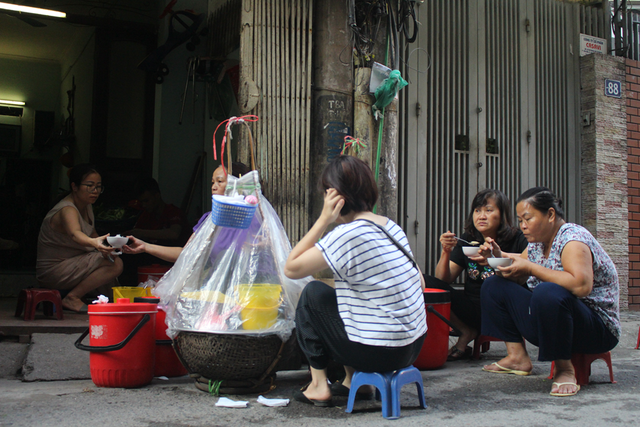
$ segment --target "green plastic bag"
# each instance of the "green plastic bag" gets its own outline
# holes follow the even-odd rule
[[[403,79],[399,70],[392,70],[388,78],[385,79],[380,86],[376,89],[375,94],[376,101],[372,107],[376,120],[381,117],[383,117],[382,110],[392,102],[399,90],[408,85],[407,81]]]

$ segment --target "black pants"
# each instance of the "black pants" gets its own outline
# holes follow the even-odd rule
[[[479,332],[481,327],[481,315],[480,286],[473,284],[465,284],[465,290],[455,290],[452,286],[443,281],[432,276],[424,275],[427,288],[435,288],[449,291],[451,296],[451,310],[459,320],[469,327],[474,329]]]
[[[601,318],[583,302],[558,284],[547,282],[538,284],[532,292],[515,283],[498,276],[492,276],[485,281],[482,287],[482,300],[483,318],[482,333],[510,342],[520,342],[522,338],[539,347],[538,361],[569,360],[573,353],[595,354],[609,351],[617,345],[618,341],[605,325]]]
[[[299,345],[309,361],[310,366],[316,369],[326,369],[331,360],[340,364],[352,367],[356,370],[363,372],[381,372],[397,370],[411,365],[419,355],[426,334],[407,346],[399,347],[387,347],[366,345],[350,341],[347,335],[344,324],[338,312],[336,292],[333,288],[320,281],[312,281],[303,289],[296,311],[296,331]]]

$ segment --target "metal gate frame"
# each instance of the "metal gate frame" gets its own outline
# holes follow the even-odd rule
[[[309,228],[310,183],[311,101],[313,12],[313,0],[274,0],[270,2],[259,0],[241,0],[240,65],[240,98],[245,100],[253,97],[258,99],[244,114],[255,114],[261,119],[253,125],[257,149],[256,156],[256,167],[260,171],[263,192],[279,216],[293,246],[303,237]],[[239,147],[238,154],[240,158],[249,158],[246,144]]]
[[[524,190],[535,185],[545,185],[553,189],[564,199],[567,218],[580,223],[580,103],[579,32],[604,37],[602,12],[593,8],[551,0],[487,0],[477,1],[455,0],[427,0],[415,8],[421,26],[417,42],[406,49],[403,73],[412,88],[401,93],[400,146],[400,195],[399,218],[423,271],[428,274],[434,272],[441,250],[438,238],[442,232],[450,230],[460,234],[473,196],[481,188],[492,187],[502,190],[513,200]],[[487,154],[489,137],[498,145],[498,154]]]

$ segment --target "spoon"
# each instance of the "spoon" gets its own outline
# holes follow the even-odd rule
[[[456,236],[453,237],[458,240],[473,246],[479,245],[480,243],[476,241],[473,241],[469,242]]]

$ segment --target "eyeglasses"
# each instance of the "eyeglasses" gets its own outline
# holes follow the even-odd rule
[[[86,184],[82,183],[79,185],[84,186],[86,186],[88,192],[92,193],[97,190],[99,192],[98,193],[102,194],[104,192],[104,188],[102,185],[90,184]]]

